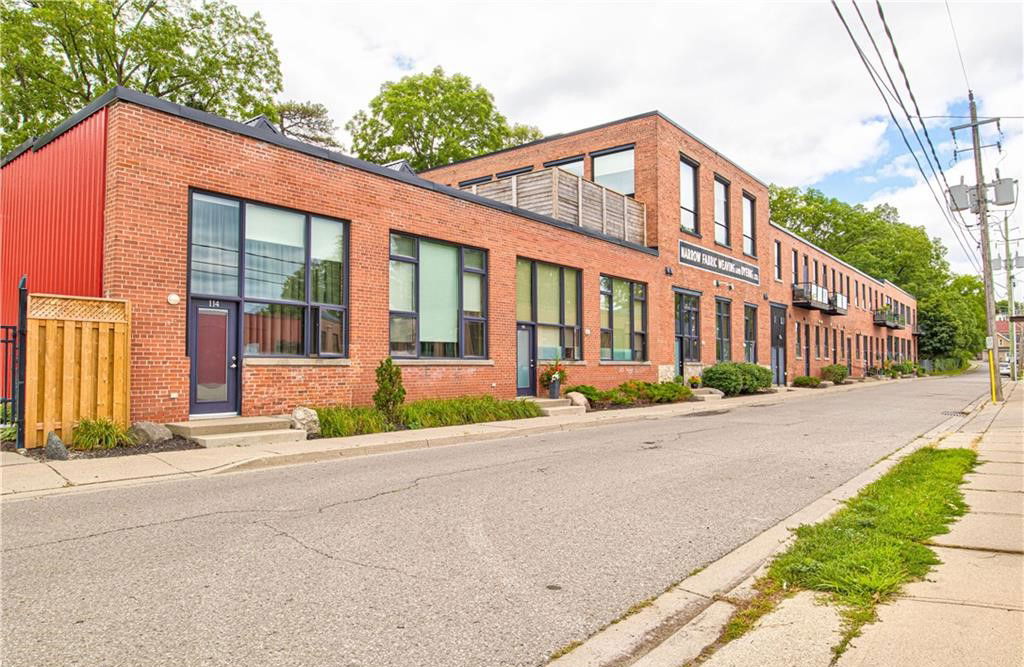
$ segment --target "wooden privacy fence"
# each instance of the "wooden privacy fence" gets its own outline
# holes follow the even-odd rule
[[[25,395],[25,447],[37,447],[43,445],[48,433],[53,430],[65,441],[71,440],[73,427],[84,418],[105,418],[127,427],[129,416],[130,338],[130,306],[129,301],[86,297],[33,294],[28,297],[27,319]]]

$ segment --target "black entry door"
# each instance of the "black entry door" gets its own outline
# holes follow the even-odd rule
[[[193,299],[190,303],[189,324],[190,328],[189,349],[191,363],[190,414],[237,413],[239,400],[238,325],[238,305],[234,302],[211,299]]]
[[[534,340],[534,326],[521,324],[517,326],[516,351],[516,379],[518,396],[534,396],[536,392],[535,386],[536,378],[536,348]]]
[[[773,377],[773,382],[777,385],[786,385],[786,308],[782,306],[771,305],[771,366]]]

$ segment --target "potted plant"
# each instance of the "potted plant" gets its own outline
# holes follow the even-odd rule
[[[542,387],[548,388],[550,398],[555,399],[560,398],[560,389],[561,383],[567,379],[567,372],[560,360],[556,360],[544,368],[539,377],[539,381]]]
[[[702,379],[698,376],[694,375],[689,378],[688,384],[691,389],[696,389],[700,388],[702,384]]]

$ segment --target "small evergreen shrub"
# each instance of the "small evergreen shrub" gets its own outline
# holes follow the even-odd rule
[[[398,425],[401,417],[400,409],[404,401],[406,393],[403,386],[401,368],[395,365],[390,356],[381,361],[376,370],[377,391],[373,395],[374,405],[392,425]]]
[[[837,364],[822,367],[821,374],[821,378],[824,380],[830,381],[837,385],[844,382],[848,375],[848,370],[845,365]]]
[[[803,375],[805,376],[798,376],[794,378],[792,383],[794,387],[815,388],[819,386],[821,382],[821,379],[816,377]]]
[[[388,431],[390,425],[383,413],[376,408],[368,407],[331,406],[333,407],[315,408],[319,418],[323,437],[343,437]]]
[[[704,369],[702,376],[702,386],[717,389],[727,396],[733,396],[738,395],[743,391],[745,382],[744,372],[740,369],[739,365],[733,362],[722,362]]]
[[[109,449],[119,446],[134,446],[136,443],[126,428],[107,419],[100,418],[98,419],[83,419],[74,427],[72,435],[71,449],[85,451],[97,449]]]

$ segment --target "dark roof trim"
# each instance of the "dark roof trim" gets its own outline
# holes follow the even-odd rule
[[[512,176],[531,172],[533,169],[533,165],[527,166],[497,173],[495,178],[504,178]]]
[[[488,175],[459,182],[458,185],[460,188],[489,182],[493,179],[492,175]]]
[[[543,163],[543,167],[547,168],[569,164],[579,161],[582,161],[585,157],[584,152],[576,155],[572,156],[549,161]]]
[[[758,178],[737,163],[718,151],[709,144],[658,110],[654,110],[643,113],[569,132],[550,135],[528,143],[457,161],[424,170],[420,173],[428,173],[433,170],[447,167],[542,143],[589,132],[620,124],[631,122],[652,116],[657,116],[705,147],[720,158],[731,164],[759,184],[767,188],[768,184]]]
[[[229,132],[251,138],[382,177],[518,216],[658,257],[658,248],[650,248],[621,239],[614,238],[543,215],[483,197],[410,174],[378,165],[253,127],[206,112],[188,107],[118,86],[110,89],[45,135],[34,140],[31,146],[33,152],[40,149],[99,110],[116,101],[123,101]],[[24,145],[1,159],[0,166],[4,166],[27,149]]]
[[[593,151],[588,154],[591,158],[622,152],[635,149],[635,143],[628,143],[630,144],[625,144]]]

